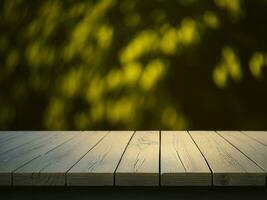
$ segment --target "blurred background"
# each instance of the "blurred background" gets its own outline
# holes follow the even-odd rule
[[[0,129],[27,129],[31,130],[48,129],[160,129],[249,129],[258,130],[267,128],[267,0],[149,0],[45,0],[2,0],[0,4],[1,15],[0,22]]]

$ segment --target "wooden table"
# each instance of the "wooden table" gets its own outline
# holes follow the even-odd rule
[[[265,186],[266,182],[267,162],[267,132],[261,131],[0,131],[0,186],[114,186],[208,186]]]

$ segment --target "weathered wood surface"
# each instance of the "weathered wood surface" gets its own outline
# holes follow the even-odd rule
[[[237,131],[219,131],[218,133],[228,141],[234,146],[242,152],[250,159],[253,161],[261,168],[266,172],[267,172],[267,146],[264,145],[242,133]]]
[[[7,142],[9,140],[18,136],[22,133],[25,133],[22,131],[0,131],[0,145],[5,144],[5,142]]]
[[[190,133],[200,150],[204,155],[213,173],[213,185],[224,186],[239,185],[250,186],[265,185],[265,175],[263,170],[259,168],[256,164],[249,159],[247,157],[214,131],[190,131]]]
[[[7,135],[1,139],[1,136],[0,139],[0,154],[2,154],[8,151],[19,147],[27,143],[33,142],[33,141],[41,139],[43,137],[47,137],[47,134],[43,134],[40,130],[40,132],[31,131],[29,132],[14,132],[10,133],[10,138],[9,135],[3,133],[3,135]]]
[[[265,186],[267,167],[267,131],[160,131],[33,131],[0,131],[0,186],[8,186],[12,185],[19,186],[52,186],[56,185],[79,186],[109,186],[113,185],[122,186],[206,186],[212,185],[219,186]]]
[[[194,143],[187,131],[162,131],[161,138],[161,185],[196,186],[200,186],[211,185],[211,172],[203,156]]]
[[[73,133],[65,132],[50,132],[48,133],[43,133],[47,135],[46,136],[32,142],[19,147],[0,155],[0,185],[11,185],[11,180],[12,180],[11,176],[13,171],[26,164],[39,156],[60,145],[75,136]]]
[[[86,131],[76,136],[62,145],[52,150],[47,153],[40,156],[29,163],[18,169],[13,173],[13,184],[16,185],[65,185],[65,175],[69,169],[73,166],[103,138],[107,133],[107,131],[95,132],[88,132]]]
[[[140,186],[150,186],[159,185],[159,131],[137,131],[130,142],[128,146],[116,171],[115,178],[116,182],[115,183],[116,185],[125,186],[133,185]]]
[[[73,185],[77,186],[84,185],[94,186],[103,185],[114,185],[114,173],[116,168],[127,145],[131,137],[134,132],[132,131],[111,131],[106,137],[91,150],[70,170],[68,171],[67,176],[67,185]]]
[[[259,142],[267,146],[267,131],[242,131],[243,133]]]

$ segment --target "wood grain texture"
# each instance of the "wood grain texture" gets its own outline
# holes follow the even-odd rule
[[[161,185],[176,186],[198,186],[211,185],[211,173],[207,164],[201,153],[191,138],[187,131],[162,131],[161,134]]]
[[[13,174],[13,185],[65,185],[65,175],[68,170],[76,163],[95,145],[109,132],[107,131],[84,131],[62,145],[45,154],[42,155],[20,168],[16,170]]]
[[[29,162],[30,161],[45,153],[72,138],[76,135],[75,134],[59,132],[49,132],[45,133],[47,136],[40,139],[24,145],[7,152],[8,153],[2,154],[0,156],[0,185],[11,185],[11,176],[13,171]]]
[[[243,153],[252,160],[260,167],[266,172],[267,172],[267,146],[266,146],[262,144],[242,133],[238,131],[218,131],[218,133]]]
[[[162,131],[160,136],[159,131],[107,131],[0,131],[0,185],[45,185],[55,186],[60,185],[74,185],[102,186],[109,185],[128,186],[159,186],[159,180],[161,185],[185,186],[204,185],[229,186],[254,186],[265,185],[267,166],[267,131],[189,131]]]
[[[254,186],[261,186],[265,185],[265,174],[263,170],[258,167],[255,163],[250,160],[238,150],[230,144],[223,138],[213,131],[190,131],[191,135],[208,162],[209,165],[213,173],[213,184],[217,186],[235,186],[239,185]]]
[[[72,169],[68,171],[67,176],[67,185],[76,186],[84,185],[88,186],[109,185],[114,185],[114,174],[115,170],[128,143],[134,131],[111,131],[108,135],[84,156],[78,163],[74,165]]]
[[[47,134],[44,134],[40,131],[39,131],[19,132],[21,131],[17,132],[13,132],[15,133],[11,134],[12,137],[7,138],[1,143],[0,144],[0,154],[2,154],[9,151],[19,147],[27,143],[29,143],[42,138],[43,137],[47,137]]]
[[[159,185],[159,131],[137,131],[128,145],[120,163],[116,171],[115,176],[115,184],[122,186],[154,186]]]
[[[10,139],[17,137],[19,133],[25,133],[22,131],[0,131],[0,145],[4,144],[4,143]]]
[[[267,146],[267,131],[242,131],[242,133],[243,133],[261,143],[262,143],[262,144]]]

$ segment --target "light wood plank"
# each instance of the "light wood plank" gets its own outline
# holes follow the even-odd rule
[[[266,172],[267,172],[267,146],[266,146],[262,144],[242,133],[238,131],[218,131],[218,135],[219,134],[227,140],[238,149],[242,152],[248,157],[252,160]]]
[[[8,153],[2,154],[0,156],[0,185],[11,185],[11,176],[13,171],[32,160],[41,155],[45,153],[72,138],[76,135],[69,132],[47,132],[48,137],[41,138],[41,139],[24,145],[7,152]]]
[[[96,186],[99,185],[114,185],[114,174],[115,170],[128,143],[134,131],[111,131],[105,138],[92,149],[76,164],[74,166],[67,174],[67,185],[77,186],[80,185]]]
[[[263,144],[267,146],[267,131],[242,131],[243,133],[252,138]]]
[[[2,154],[19,147],[25,144],[29,143],[47,136],[47,134],[45,134],[41,131],[31,131],[29,132],[16,132],[13,137],[11,137],[7,140],[6,140],[1,144],[0,145],[0,154]]]
[[[191,135],[208,162],[209,165],[213,173],[213,184],[217,186],[229,186],[236,185],[257,186],[261,186],[265,185],[265,175],[262,169],[259,168],[255,163],[250,160],[238,150],[230,144],[223,138],[213,131],[190,131]]]
[[[154,186],[159,185],[159,131],[137,131],[130,142],[115,173],[115,179],[116,185],[125,186]]]
[[[65,185],[65,175],[68,170],[76,163],[95,145],[109,132],[107,131],[85,131],[57,148],[47,153],[40,156],[17,170],[13,174],[13,185],[61,185]]]
[[[191,138],[187,131],[161,131],[161,185],[176,186],[200,186],[211,185],[211,173],[207,164],[201,153]]]
[[[22,131],[0,131],[0,146],[11,139],[12,139],[18,136],[22,133],[25,133]]]

